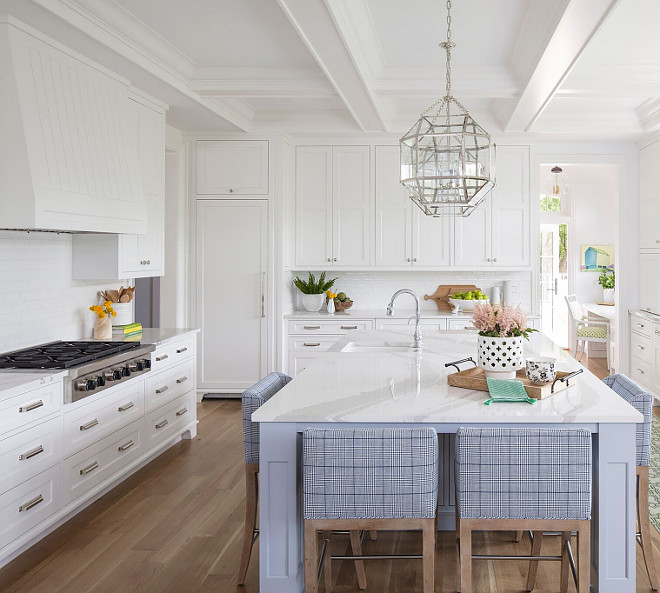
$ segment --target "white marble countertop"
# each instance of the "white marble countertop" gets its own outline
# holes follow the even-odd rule
[[[330,314],[324,310],[315,312],[310,312],[302,310],[296,310],[284,315],[284,319],[289,319],[294,320],[346,318],[361,319],[406,319],[415,314],[414,309],[404,307],[396,308],[393,317],[386,316],[386,307],[375,309],[361,309],[353,307],[347,311],[337,312]],[[466,318],[471,319],[473,316],[472,312],[461,312],[455,315],[449,311],[444,312],[429,310],[421,310],[421,318],[426,319],[447,319]],[[528,314],[528,317],[533,318],[538,317]]]
[[[29,370],[19,369],[2,369],[0,372],[0,399],[5,399],[51,383],[60,380],[68,374],[68,370],[50,369]]]
[[[476,359],[477,335],[464,332],[424,332],[422,354],[410,350],[403,352],[340,352],[348,342],[373,346],[410,344],[413,332],[408,328],[404,331],[385,331],[351,332],[315,361],[277,394],[253,414],[252,419],[259,422],[307,422],[420,423],[614,423],[643,421],[641,415],[586,369],[569,388],[534,404],[518,403],[482,404],[488,397],[488,393],[447,386],[447,373],[455,371],[444,367],[445,363],[471,356]],[[526,357],[537,354],[558,358],[557,370],[569,371],[584,367],[548,339],[539,334],[533,334],[532,340],[526,347]]]
[[[144,344],[154,344],[157,346],[171,340],[178,339],[190,333],[199,333],[201,329],[189,328],[143,328],[141,335],[131,336],[125,337],[114,335],[111,341],[128,341],[133,342],[138,341]]]

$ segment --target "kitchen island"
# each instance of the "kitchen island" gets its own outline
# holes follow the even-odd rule
[[[410,349],[411,330],[351,332],[253,414],[252,420],[260,422],[260,593],[303,591],[303,555],[300,476],[301,433],[306,427],[361,426],[433,426],[440,435],[441,461],[439,505],[439,529],[453,529],[453,435],[460,426],[491,427],[513,427],[586,428],[594,435],[593,582],[593,589],[602,593],[631,593],[635,591],[635,429],[642,416],[586,369],[568,389],[533,404],[521,403],[482,405],[488,394],[448,386],[446,363],[471,356],[476,359],[477,337],[473,334],[452,331],[426,333],[421,353]],[[536,333],[526,348],[526,355],[550,355],[558,359],[558,370],[572,371],[583,367],[548,339]]]

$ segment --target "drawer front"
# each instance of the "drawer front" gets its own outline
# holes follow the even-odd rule
[[[447,325],[448,325],[447,329],[452,330],[460,330],[477,331],[470,319],[447,319]]]
[[[116,391],[97,399],[94,395],[82,401],[86,404],[64,412],[64,458],[68,457],[121,428],[143,417],[145,406],[144,390],[146,383],[142,380],[136,379]]]
[[[146,391],[147,413],[151,412],[161,406],[171,401],[194,388],[194,360],[190,359],[158,373],[159,374],[149,376],[146,382]]]
[[[406,327],[410,327],[411,339],[415,328],[415,322],[414,318],[376,319],[376,329],[386,331],[390,329],[402,330]],[[420,319],[420,325],[423,328],[428,328],[429,331],[436,330],[447,330],[447,320],[443,318],[441,319],[428,319]]]
[[[314,352],[324,352],[337,342],[340,337],[291,337],[289,340],[289,351]]]
[[[633,315],[631,318],[631,328],[633,332],[649,337],[652,335],[653,322],[639,316]]]
[[[59,463],[45,471],[0,495],[0,548],[10,543],[49,517],[60,509],[61,493],[61,468]]]
[[[196,335],[194,334],[188,338],[171,343],[167,343],[161,346],[151,353],[152,367],[152,372],[162,370],[185,359],[195,356]]]
[[[650,364],[652,359],[652,341],[650,337],[643,336],[634,332],[631,335],[631,356],[644,362]]]
[[[61,460],[62,444],[62,421],[59,416],[50,420],[23,431],[13,436],[0,441],[0,474],[2,478],[0,482],[0,493],[4,492],[42,472]]]
[[[373,320],[345,320],[299,321],[289,320],[289,334],[296,335],[344,335],[349,332],[357,330],[364,331],[373,329]]]
[[[194,406],[196,405],[194,392],[193,390],[147,415],[146,436],[149,448],[155,445],[162,440],[172,435],[194,420],[195,416],[195,410]]]
[[[63,496],[65,505],[79,497],[123,468],[134,459],[141,455],[147,449],[144,445],[144,421],[136,421],[63,461]]]
[[[652,389],[653,379],[652,372],[650,364],[632,356],[631,361],[630,373],[632,379],[648,389]]]
[[[61,409],[63,400],[62,382],[56,382],[49,385],[0,401],[0,433],[20,428],[49,415]]]

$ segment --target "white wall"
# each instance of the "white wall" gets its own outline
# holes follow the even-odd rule
[[[92,335],[94,316],[88,309],[89,305],[97,303],[97,290],[120,287],[121,281],[81,281],[72,279],[72,236],[67,234],[15,231],[0,231],[0,352],[16,349],[55,340],[88,338]]]

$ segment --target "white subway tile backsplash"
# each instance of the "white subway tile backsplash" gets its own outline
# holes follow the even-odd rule
[[[88,307],[97,301],[97,290],[119,286],[122,281],[81,281],[72,279],[72,237],[68,234],[10,231],[0,231],[0,352],[60,339],[81,339],[91,337],[94,318]]]

